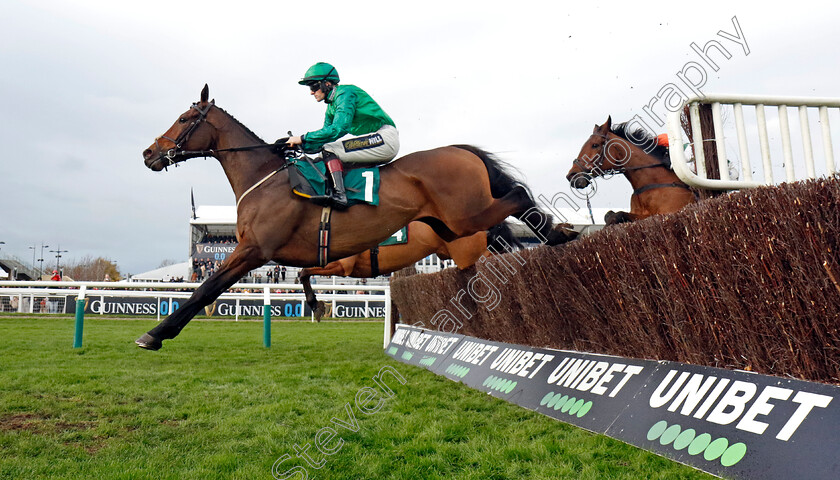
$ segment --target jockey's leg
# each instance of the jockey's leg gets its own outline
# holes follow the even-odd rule
[[[330,197],[335,208],[342,209],[347,207],[348,201],[344,184],[343,173],[344,169],[341,161],[334,153],[324,150],[324,160],[327,170],[330,174],[333,184],[333,188]]]

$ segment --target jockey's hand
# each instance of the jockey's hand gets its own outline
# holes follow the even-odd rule
[[[292,146],[301,145],[302,143],[302,137],[300,136],[290,136],[287,141],[287,145]]]
[[[282,138],[277,140],[273,143],[269,149],[273,154],[282,155],[288,148],[288,143],[287,143],[289,139],[287,138]]]

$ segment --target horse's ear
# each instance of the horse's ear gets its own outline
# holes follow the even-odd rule
[[[593,133],[596,133],[602,135],[606,135],[610,132],[611,126],[611,116],[609,116],[604,124],[600,126],[596,126],[596,127]]]
[[[207,102],[209,98],[209,88],[207,84],[206,83],[201,92],[200,102]]]

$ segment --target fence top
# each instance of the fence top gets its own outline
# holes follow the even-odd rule
[[[678,117],[682,111],[682,106],[688,105],[695,102],[707,104],[715,103],[755,105],[760,104],[772,106],[781,106],[779,105],[818,107],[824,106],[829,107],[840,107],[840,98],[834,97],[814,97],[792,96],[764,95],[720,94],[709,93],[703,96],[692,95],[688,99],[684,101],[679,109],[670,113]]]

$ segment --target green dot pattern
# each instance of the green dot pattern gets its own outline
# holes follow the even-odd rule
[[[591,408],[593,404],[592,401],[586,401],[577,412],[576,415],[579,419],[586,415]]]
[[[497,377],[490,375],[482,384],[482,386],[498,391],[502,393],[510,393],[516,386],[518,382]]]
[[[721,464],[726,467],[734,465],[740,461],[745,455],[747,450],[747,446],[744,443],[740,442],[732,445],[728,447],[721,457]]]
[[[407,361],[411,359],[413,356],[414,355],[410,352],[407,351],[402,353],[402,358]]]
[[[540,400],[540,406],[555,410],[559,410],[563,413],[567,413],[581,418],[587,414],[591,409],[594,404],[590,401],[586,401],[582,399],[578,399],[559,393],[549,392]]]
[[[742,460],[747,452],[746,444],[739,442],[731,445],[728,439],[723,437],[714,439],[707,432],[697,435],[694,429],[687,429],[683,431],[679,424],[669,425],[664,421],[660,421],[651,426],[647,434],[647,439],[652,442],[657,440],[662,446],[671,445],[677,451],[687,448],[687,454],[694,456],[703,453],[703,458],[708,461],[719,461],[725,467],[733,466]]]
[[[470,367],[463,366],[455,364],[451,364],[450,366],[446,368],[445,372],[449,374],[457,377],[462,378],[468,374],[470,370]]]
[[[679,434],[679,435],[674,442],[673,447],[678,451],[683,449],[687,447],[693,441],[696,436],[696,433],[694,429],[688,429]]]
[[[664,432],[667,427],[667,422],[661,421],[653,425],[648,431],[647,438],[649,441],[653,441],[660,437]]]
[[[691,455],[696,455],[704,451],[708,446],[711,442],[711,435],[704,433],[695,438],[691,443],[688,448],[688,453]]]
[[[426,366],[431,366],[435,363],[436,359],[436,357],[424,357],[424,358],[420,360],[419,364]]]
[[[397,354],[398,348],[396,347],[390,347],[388,350],[388,354],[393,356]]]
[[[672,425],[666,429],[659,439],[661,445],[668,445],[672,443],[678,436],[681,432],[681,427],[678,425]]]
[[[708,461],[712,461],[718,459],[725,451],[729,445],[728,439],[724,438],[718,438],[711,442],[704,452],[704,458]]]

